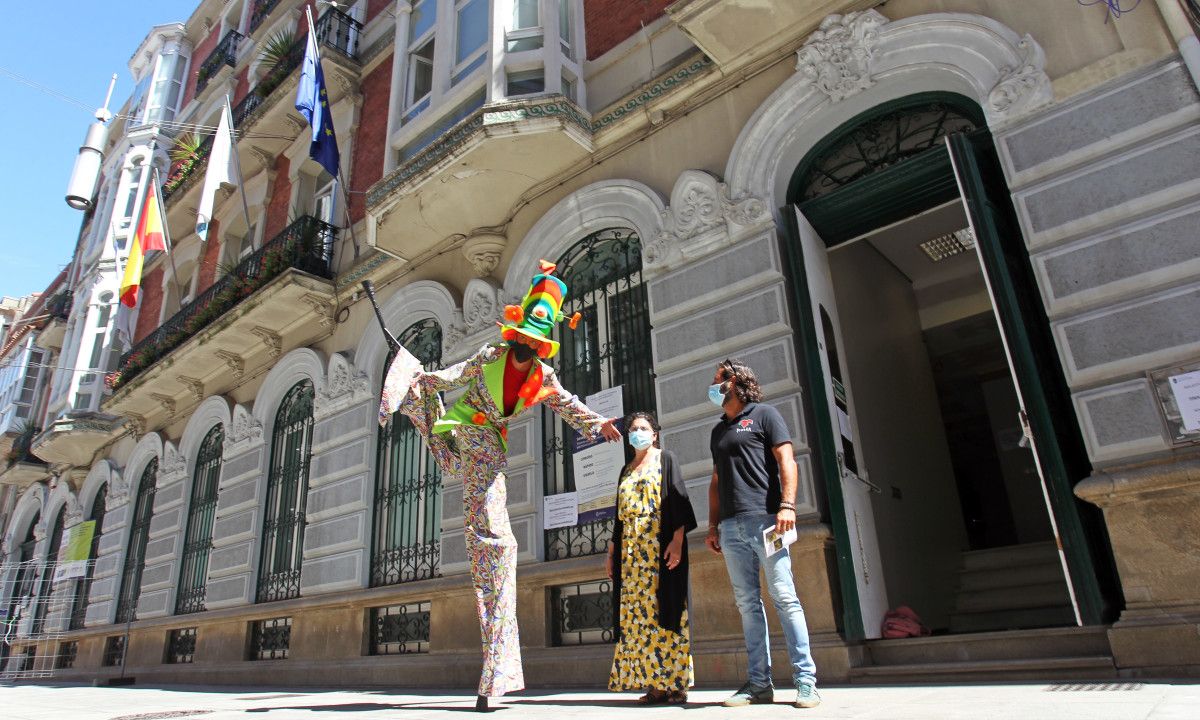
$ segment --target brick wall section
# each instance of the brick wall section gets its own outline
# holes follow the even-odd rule
[[[248,78],[249,70],[249,65],[239,73],[237,77],[234,95],[232,99],[231,106],[236,107],[249,92],[249,82]]]
[[[665,7],[675,0],[584,0],[584,18],[588,60],[596,59],[626,39],[639,32],[643,23],[648,24],[663,15]]]
[[[364,26],[375,18],[379,13],[390,6],[395,5],[394,0],[368,0],[366,14],[363,20]]]
[[[287,226],[291,191],[291,185],[289,177],[290,163],[286,156],[280,155],[276,160],[275,170],[276,174],[272,196],[268,204],[263,236],[264,242],[268,242]]]
[[[208,57],[219,41],[220,29],[218,25],[193,51],[188,76],[186,80],[184,97],[180,108],[186,108],[188,104],[195,96],[195,88],[198,76],[197,74],[201,65]]]
[[[199,273],[196,292],[197,296],[213,284],[222,245],[220,238],[220,226],[219,221],[214,219],[210,224],[209,235],[209,240],[204,246]]]
[[[382,177],[387,143],[386,137],[392,65],[390,53],[361,82],[360,87],[363,98],[358,130],[354,142],[350,184],[351,193],[349,211],[351,222],[357,222],[365,216],[365,191]]]
[[[163,271],[160,267],[155,269],[143,278],[141,289],[140,308],[134,333],[134,343],[139,341],[157,328],[163,299],[162,292]]]

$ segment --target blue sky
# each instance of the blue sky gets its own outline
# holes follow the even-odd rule
[[[153,25],[186,20],[200,0],[107,0],[103,2],[72,0],[58,5],[33,2],[6,4],[4,22],[13,30],[0,45],[0,133],[2,168],[0,175],[0,295],[19,296],[41,291],[71,258],[83,213],[68,207],[63,199],[70,172],[95,108],[101,105],[112,73],[119,74],[110,109],[116,111],[134,89],[127,62]],[[85,103],[88,110],[17,81],[3,71],[9,71]]]

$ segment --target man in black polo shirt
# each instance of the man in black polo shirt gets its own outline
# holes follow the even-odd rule
[[[747,683],[723,704],[730,707],[773,702],[769,638],[759,582],[760,565],[765,572],[768,588],[783,627],[797,691],[795,707],[812,708],[820,703],[804,612],[795,591],[789,552],[781,551],[767,556],[762,532],[774,525],[782,533],[795,527],[795,500],[798,470],[792,453],[791,435],[782,416],[772,407],[761,403],[762,394],[753,370],[739,360],[726,360],[719,365],[708,398],[725,411],[712,431],[710,447],[715,465],[709,492],[710,505],[707,544],[712,551],[724,556],[743,626],[749,667]]]

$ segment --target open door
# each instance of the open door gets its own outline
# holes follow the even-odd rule
[[[946,138],[956,178],[978,250],[978,255],[1017,391],[1021,425],[1032,448],[1078,624],[1098,624],[1108,620],[1119,592],[1103,521],[1099,511],[1074,497],[1073,485],[1091,473],[1066,384],[1009,193],[988,133],[954,134]]]
[[[889,608],[870,493],[879,491],[869,480],[861,459],[852,393],[846,381],[848,374],[839,349],[843,347],[826,247],[811,225],[798,209],[792,208],[786,213],[795,217],[794,237],[798,249],[790,254],[797,266],[792,268],[797,284],[797,296],[817,437],[815,452],[827,488],[830,510],[838,541],[839,572],[844,609],[844,632],[848,640],[880,637],[882,617]]]

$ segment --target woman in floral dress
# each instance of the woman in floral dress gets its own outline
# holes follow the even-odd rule
[[[648,690],[638,701],[643,704],[684,703],[693,680],[693,673],[686,605],[688,570],[686,534],[697,524],[676,457],[668,451],[659,450],[659,425],[650,413],[637,412],[628,417],[628,437],[635,454],[619,480],[614,538],[608,549],[608,573],[613,582],[616,646],[609,684],[610,691]]]

